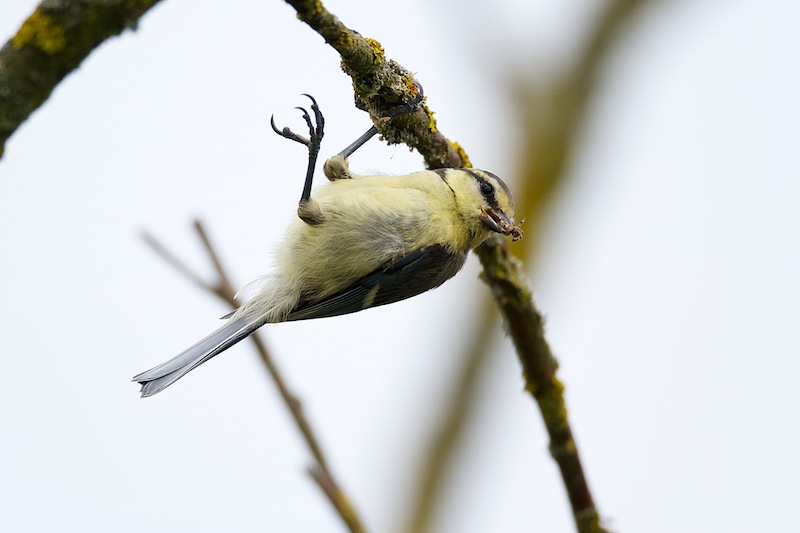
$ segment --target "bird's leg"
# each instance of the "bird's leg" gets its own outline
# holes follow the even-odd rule
[[[351,177],[347,162],[347,158],[379,132],[373,124],[366,132],[336,155],[328,159],[324,164],[323,169],[324,173],[329,180],[334,181],[340,179],[347,179]],[[384,120],[390,120],[398,116],[414,112],[418,109],[424,98],[423,90],[421,85],[418,81],[414,80],[415,85],[418,89],[417,95],[411,100],[389,109],[383,115]]]
[[[312,101],[311,109],[314,114],[315,126],[307,110],[301,107],[297,107],[302,113],[309,130],[309,139],[293,132],[287,127],[278,129],[274,121],[274,114],[271,118],[271,126],[275,132],[283,137],[305,145],[309,150],[308,166],[305,181],[298,208],[298,216],[308,224],[316,225],[324,222],[324,216],[318,204],[310,198],[314,171],[324,132],[324,118],[314,98],[307,94],[303,94]]]
[[[346,159],[351,155],[359,148],[365,144],[371,138],[378,133],[377,129],[373,124],[368,130],[352,143],[345,148],[336,155],[345,159]]]

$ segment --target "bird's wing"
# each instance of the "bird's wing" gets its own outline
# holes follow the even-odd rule
[[[343,291],[321,301],[314,302],[302,301],[287,317],[287,321],[336,316],[355,312],[372,307],[388,304],[414,296],[437,287],[456,274],[465,263],[466,253],[450,252],[440,245],[432,245],[409,254],[399,259],[386,264]]]

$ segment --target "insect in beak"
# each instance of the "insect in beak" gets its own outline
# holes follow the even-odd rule
[[[513,236],[511,240],[516,241],[522,238],[523,232],[518,226],[514,225],[507,215],[501,211],[486,207],[484,207],[480,217],[483,223],[491,230],[500,234]]]

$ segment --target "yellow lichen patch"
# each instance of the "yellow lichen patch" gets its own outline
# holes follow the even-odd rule
[[[315,14],[317,14],[321,13],[324,9],[321,0],[317,0],[313,2],[313,7],[308,11]]]
[[[311,2],[310,6],[301,8],[297,8],[297,12],[296,17],[300,20],[306,21],[310,17],[316,17],[324,12],[324,8],[320,0],[316,0]]]
[[[373,52],[374,57],[373,62],[376,65],[383,63],[385,59],[385,52],[382,46],[378,41],[371,38],[365,38],[365,40],[370,46]]]
[[[351,48],[354,42],[353,35],[346,29],[341,30],[336,40],[336,48],[339,49],[343,48],[347,49]]]
[[[407,91],[406,91],[408,96],[413,99],[413,98],[417,97],[420,91],[419,87],[417,84],[413,75],[409,74],[409,75],[405,77],[404,81],[406,85]]]
[[[423,106],[423,109],[428,117],[428,128],[430,132],[435,133],[438,131],[436,119],[434,117],[434,112],[430,110],[427,106]]]
[[[553,375],[548,387],[535,396],[545,421],[545,423],[551,433],[555,433],[565,431],[568,427],[566,406],[563,395],[564,391],[564,385]]]
[[[466,152],[462,146],[458,143],[453,141],[449,141],[450,145],[456,152],[460,157],[462,161],[462,168],[472,168],[472,164]]]
[[[17,33],[12,39],[13,46],[20,49],[27,45],[35,47],[39,49],[46,54],[51,55],[58,53],[66,46],[66,39],[63,28],[54,23],[49,16],[44,14],[37,8],[34,12],[23,24]]]

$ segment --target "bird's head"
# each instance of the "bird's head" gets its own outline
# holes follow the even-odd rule
[[[493,232],[511,236],[514,241],[521,239],[523,234],[522,230],[514,223],[514,202],[512,194],[507,185],[498,177],[490,172],[476,169],[467,168],[448,170],[445,180],[454,192],[458,211],[476,237],[473,247],[484,241]]]

